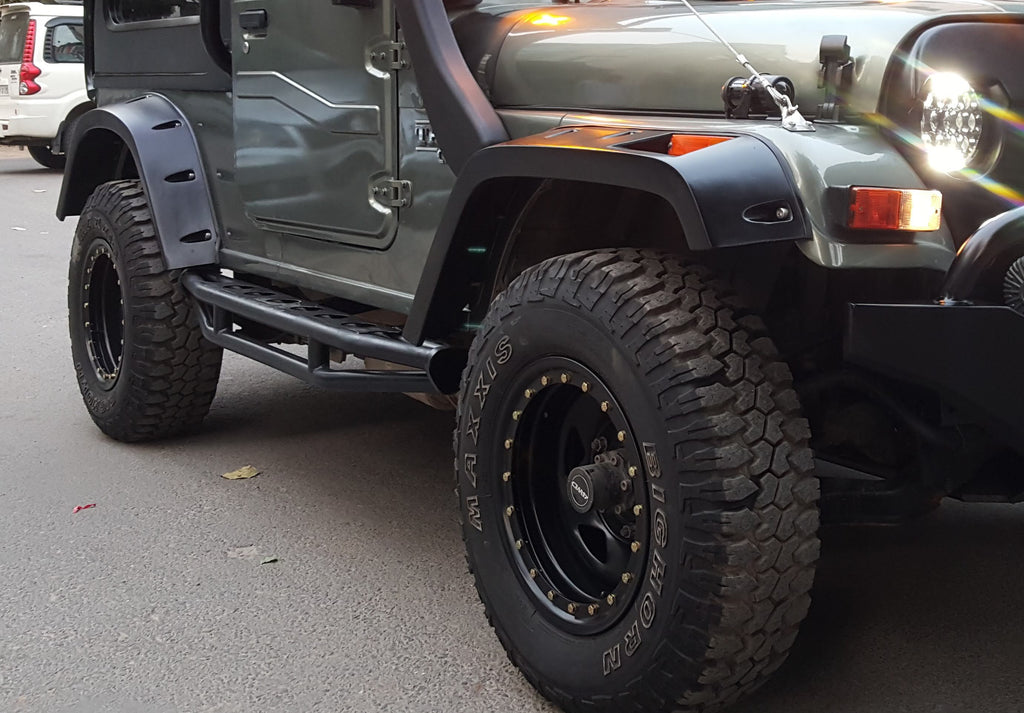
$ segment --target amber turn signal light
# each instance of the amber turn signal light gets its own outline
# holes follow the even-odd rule
[[[688,134],[673,134],[671,138],[668,154],[674,156],[681,156],[731,139],[733,137]]]
[[[906,189],[863,187],[851,187],[850,192],[850,200],[847,226],[853,229],[876,230],[923,231],[935,231],[940,227],[941,219],[942,195],[939,191]]]

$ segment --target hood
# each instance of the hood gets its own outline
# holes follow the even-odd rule
[[[579,4],[529,5],[485,2],[475,12],[502,19],[501,45],[481,54],[474,67],[495,107],[614,111],[685,112],[722,112],[721,88],[730,77],[747,75],[728,50],[679,2],[617,2],[610,0]],[[876,112],[886,70],[895,51],[918,30],[944,21],[1002,19],[1024,22],[1024,3],[1008,3],[920,0],[893,2],[834,0],[796,0],[776,2],[758,0],[743,2],[695,2],[707,22],[764,74],[789,76],[796,88],[796,103],[811,117],[825,96],[819,87],[819,46],[823,35],[847,35],[854,63],[853,82],[843,97],[849,112]]]

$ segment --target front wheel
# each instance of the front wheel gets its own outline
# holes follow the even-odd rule
[[[92,419],[103,432],[120,441],[142,441],[173,435],[197,425],[206,416],[215,393],[221,365],[222,350],[202,337],[191,298],[180,284],[177,273],[166,269],[145,194],[137,179],[105,183],[96,189],[82,211],[73,242],[69,274],[69,326],[75,370],[82,395]]]
[[[784,661],[807,609],[817,554],[818,492],[807,435],[787,366],[779,360],[760,319],[738,308],[730,286],[703,268],[651,253],[619,250],[576,254],[549,260],[523,273],[494,302],[473,344],[462,388],[456,444],[458,491],[469,563],[488,616],[511,659],[540,691],[569,711],[707,711],[754,689]]]

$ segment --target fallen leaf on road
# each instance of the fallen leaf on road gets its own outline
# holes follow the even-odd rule
[[[86,509],[95,508],[97,503],[92,503],[90,504],[75,506],[73,509],[72,514],[76,514],[81,511]]]
[[[242,479],[248,479],[254,477],[261,472],[249,464],[245,466],[231,472],[225,473],[220,477],[233,480]]]
[[[271,556],[263,559],[260,563],[262,565],[273,563],[275,563],[279,561],[276,556]]]

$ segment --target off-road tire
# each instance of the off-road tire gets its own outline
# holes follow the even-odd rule
[[[660,254],[623,249],[577,253],[548,260],[526,271],[494,300],[472,346],[463,379],[455,438],[457,490],[468,562],[488,618],[513,663],[546,696],[570,712],[712,711],[757,688],[785,659],[806,614],[818,552],[818,487],[804,421],[788,367],[780,360],[760,318],[741,307],[731,286],[706,268]],[[642,556],[617,600],[575,603],[549,582],[570,579],[546,573],[525,558],[555,561],[529,539],[542,530],[529,526],[547,506],[515,499],[543,456],[539,451],[517,454],[524,420],[533,419],[539,444],[559,425],[551,416],[560,398],[550,388],[579,401],[591,394],[602,410],[615,415],[608,433],[618,431],[623,466],[636,485],[632,552]],[[589,613],[608,620],[587,631]],[[530,404],[544,402],[543,413],[529,414]]]
[[[146,197],[138,179],[105,183],[95,190],[83,209],[73,242],[69,274],[69,325],[75,370],[83,399],[94,422],[106,435],[121,441],[145,441],[174,435],[197,426],[207,414],[216,390],[223,351],[203,338],[198,326],[193,301],[180,284],[178,271],[167,271]]]
[[[30,156],[39,164],[49,169],[56,170],[64,170],[66,163],[66,154],[53,154],[49,145],[41,146],[35,145],[27,147]]]

